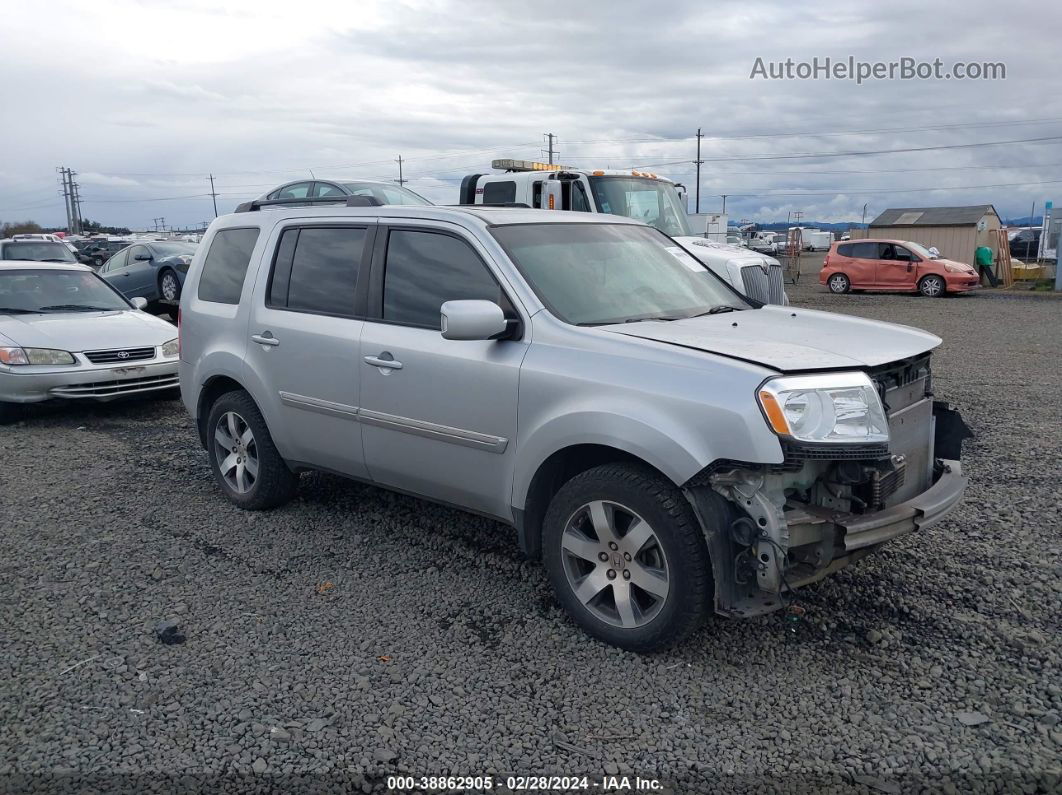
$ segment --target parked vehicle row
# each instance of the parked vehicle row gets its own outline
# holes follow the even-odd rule
[[[187,275],[181,302],[180,384],[219,489],[236,505],[251,510],[281,506],[297,492],[299,471],[322,469],[489,515],[515,527],[524,552],[543,561],[559,600],[576,622],[597,638],[636,651],[656,648],[686,634],[711,609],[736,618],[780,609],[788,592],[855,562],[890,540],[941,521],[959,501],[966,485],[958,458],[965,429],[958,414],[932,397],[930,355],[941,339],[913,328],[752,302],[659,230],[617,215],[495,207],[330,206],[264,211],[252,206],[212,223]]]

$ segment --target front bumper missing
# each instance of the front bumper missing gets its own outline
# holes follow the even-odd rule
[[[843,543],[846,552],[874,546],[917,530],[927,528],[943,519],[962,498],[969,480],[963,476],[960,461],[943,460],[943,473],[928,490],[907,501],[871,514],[837,514],[806,509],[844,530]]]

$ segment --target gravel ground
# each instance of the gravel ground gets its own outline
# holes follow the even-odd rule
[[[778,615],[742,622],[715,619],[678,649],[642,657],[589,640],[559,611],[540,566],[522,560],[512,532],[492,522],[330,476],[304,476],[299,500],[274,513],[244,514],[221,498],[179,401],[159,401],[39,410],[0,432],[0,524],[3,540],[0,637],[0,770],[6,790],[57,788],[312,789],[383,791],[387,774],[587,774],[656,777],[672,791],[1059,791],[1062,748],[1059,610],[1062,600],[1062,517],[1060,513],[1062,300],[987,293],[937,300],[895,295],[829,295],[815,283],[791,289],[794,304],[921,326],[946,339],[935,361],[936,392],[960,407],[978,437],[965,450],[972,489],[954,517],[800,593],[807,619],[793,629]],[[163,646],[153,635],[156,622],[177,618],[185,643]]]

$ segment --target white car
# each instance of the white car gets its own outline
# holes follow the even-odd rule
[[[0,422],[15,416],[18,405],[53,400],[106,399],[178,389],[178,344],[175,326],[141,310],[147,302],[139,298],[128,301],[88,267],[74,263],[53,264],[34,261],[4,261],[0,263]]]

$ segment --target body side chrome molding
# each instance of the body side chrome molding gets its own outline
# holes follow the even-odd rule
[[[279,395],[282,403],[289,406],[327,415],[337,416],[357,421],[360,408],[354,406],[301,395],[280,390]]]

